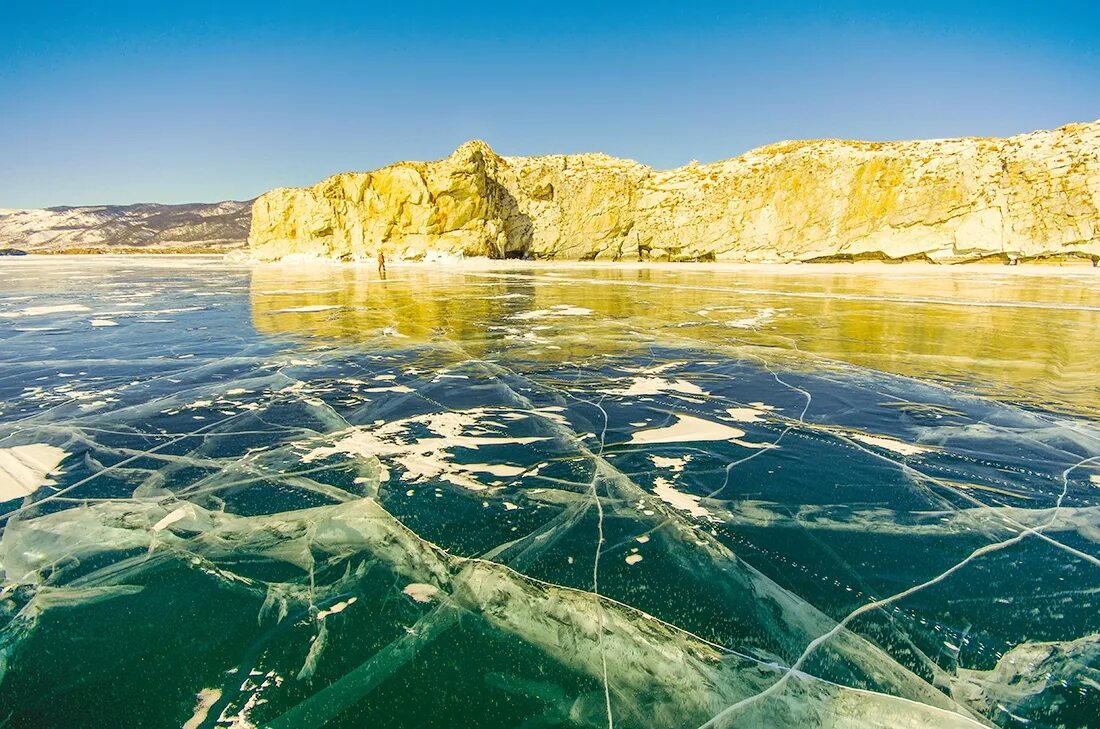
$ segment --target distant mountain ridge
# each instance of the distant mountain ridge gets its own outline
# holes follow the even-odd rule
[[[33,253],[65,253],[124,252],[179,253],[224,252],[245,247],[250,224],[252,201],[224,201],[215,203],[164,204],[142,203],[126,205],[64,206],[43,209],[0,211],[0,248],[11,248]]]

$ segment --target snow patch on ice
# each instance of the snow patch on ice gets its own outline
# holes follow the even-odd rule
[[[649,457],[656,467],[670,470],[674,473],[681,473],[686,465],[691,459],[691,455],[686,455],[678,458],[674,457],[665,457],[651,454]]]
[[[671,381],[658,377],[635,377],[627,387],[601,390],[599,392],[623,396],[634,396],[651,395],[669,392],[675,392],[694,395],[705,396],[709,394],[694,384],[682,379]]]
[[[673,507],[686,512],[698,518],[705,518],[710,516],[710,512],[699,504],[701,497],[682,492],[675,489],[672,482],[662,477],[658,477],[654,483],[654,494]]]
[[[152,526],[152,531],[157,532],[161,531],[172,524],[177,522],[193,514],[190,507],[183,506],[176,509],[168,514]]]
[[[319,621],[323,620],[330,615],[340,613],[349,607],[357,601],[357,597],[352,597],[347,600],[338,602],[326,609],[318,612],[317,619]]]
[[[26,316],[38,316],[56,313],[79,312],[91,311],[90,307],[76,304],[67,304],[65,305],[39,306],[31,307],[16,311],[0,313],[0,318],[16,318]]]
[[[204,688],[196,695],[197,703],[193,711],[193,715],[182,725],[182,729],[198,729],[202,726],[206,719],[209,711],[217,702],[221,698],[222,692],[220,688]]]
[[[629,443],[640,444],[671,443],[686,442],[732,440],[737,440],[746,435],[744,431],[723,424],[684,414],[679,414],[675,423],[667,427],[642,430],[633,434]]]
[[[5,501],[29,495],[42,486],[55,483],[48,477],[68,454],[61,448],[46,444],[31,444],[0,449],[0,501]]]
[[[903,455],[917,455],[930,452],[931,449],[885,436],[856,433],[849,436],[855,440]]]
[[[767,405],[763,403],[751,403],[749,407],[729,408],[726,411],[730,418],[737,422],[751,423],[752,422],[759,422],[765,419],[769,411],[775,410],[774,406]]]
[[[511,318],[515,320],[532,320],[550,317],[573,316],[586,316],[594,313],[591,309],[569,305],[563,304],[554,306],[549,309],[544,309],[534,310],[514,315]]]
[[[436,586],[425,583],[410,583],[403,588],[402,592],[413,600],[420,603],[429,603],[438,594],[439,590]]]
[[[547,440],[547,437],[518,437],[506,435],[488,435],[485,428],[502,427],[492,419],[509,413],[487,409],[473,409],[465,411],[451,411],[414,416],[368,428],[358,427],[340,432],[338,440],[329,445],[315,446],[301,457],[305,463],[339,454],[360,458],[373,457],[395,463],[404,469],[401,481],[417,482],[437,478],[473,490],[483,490],[488,488],[474,477],[476,473],[489,473],[495,476],[514,476],[524,472],[522,468],[508,464],[464,464],[451,462],[450,450],[456,448],[476,449],[480,447],[513,444],[521,445]],[[428,430],[432,437],[415,437],[408,431],[418,425]],[[381,480],[388,480],[389,476],[386,471]]]

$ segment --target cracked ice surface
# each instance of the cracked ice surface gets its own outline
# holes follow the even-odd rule
[[[395,267],[384,282],[369,269],[232,266],[218,259],[62,258],[5,262],[0,305],[0,530],[0,723],[17,727],[70,726],[309,727],[1086,726],[1100,713],[1100,428],[1095,363],[1100,360],[1100,286],[1091,270],[1039,279],[997,270],[754,269],[566,266]]]

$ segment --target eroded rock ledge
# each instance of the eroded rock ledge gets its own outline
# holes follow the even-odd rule
[[[448,158],[434,162],[401,162],[372,172],[338,174],[309,188],[280,188],[255,200],[249,241],[254,256],[268,261],[298,254],[346,260],[374,257],[380,248],[390,257],[414,259],[442,255],[588,260],[721,260],[757,262],[869,259],[954,261],[1100,257],[1100,121],[999,139],[979,138],[881,143],[829,140],[776,143],[725,161],[659,172],[639,163],[598,154],[502,157],[481,141],[466,142]]]

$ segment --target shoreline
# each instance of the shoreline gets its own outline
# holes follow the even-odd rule
[[[988,262],[938,263],[926,261],[887,262],[883,261],[773,262],[699,261],[600,261],[455,258],[424,261],[396,260],[387,261],[387,268],[394,269],[456,271],[541,269],[546,270],[654,270],[694,272],[720,272],[809,274],[820,273],[923,273],[978,272],[1014,275],[1066,275],[1100,273],[1087,259],[1023,262],[1016,265]],[[75,254],[30,253],[20,256],[0,256],[0,261],[20,261],[41,263],[46,260],[62,262],[149,261],[219,261],[233,265],[253,267],[323,269],[361,269],[374,271],[377,265],[372,261],[339,261],[318,258],[266,261],[218,253],[121,253]]]

